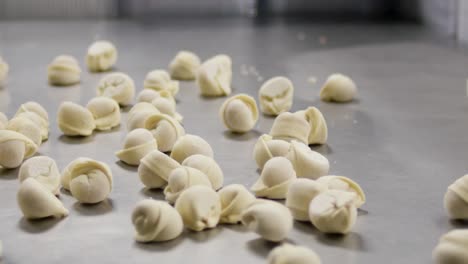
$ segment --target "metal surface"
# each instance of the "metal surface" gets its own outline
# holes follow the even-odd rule
[[[117,70],[129,73],[135,80],[139,91],[146,73],[155,68],[165,68],[176,52],[182,49],[191,49],[205,59],[217,53],[232,55],[234,66],[233,93],[245,92],[255,96],[261,83],[256,79],[282,75],[290,77],[296,86],[293,111],[312,105],[321,109],[329,125],[329,140],[327,145],[313,148],[330,158],[331,174],[345,175],[359,182],[367,194],[368,201],[364,206],[352,233],[344,237],[324,236],[307,223],[297,223],[289,237],[290,242],[310,247],[320,255],[324,263],[430,263],[432,250],[441,234],[460,225],[449,221],[442,207],[442,199],[447,186],[466,172],[468,105],[465,91],[468,63],[467,55],[442,45],[433,43],[422,28],[402,25],[308,25],[301,23],[277,23],[259,26],[231,20],[183,23],[165,22],[145,24],[136,22],[5,22],[0,24],[0,52],[10,64],[11,72],[8,87],[0,93],[0,111],[4,111],[11,117],[21,103],[34,99],[46,107],[51,119],[50,139],[40,147],[39,154],[53,156],[61,169],[72,160],[80,156],[95,158],[110,165],[116,181],[109,201],[93,206],[82,206],[72,197],[64,193],[59,196],[71,213],[67,218],[60,220],[28,221],[23,219],[16,203],[17,170],[0,171],[0,237],[4,245],[4,263],[241,263],[265,263],[266,255],[275,244],[265,242],[239,226],[221,226],[215,229],[198,233],[186,232],[179,238],[167,243],[142,245],[134,242],[130,215],[136,202],[145,198],[163,199],[162,192],[145,190],[139,180],[135,168],[122,165],[115,156],[126,133],[124,125],[109,132],[98,133],[86,138],[71,138],[61,135],[56,122],[56,111],[61,101],[68,100],[84,104],[95,95],[95,87],[102,74],[90,74],[84,68],[83,60],[88,44],[96,39],[111,39],[120,50]],[[273,119],[261,116],[255,131],[239,136],[226,132],[218,117],[218,109],[225,98],[205,99],[200,97],[194,82],[183,82],[178,97],[178,110],[184,117],[185,131],[204,137],[213,147],[216,159],[225,171],[225,184],[240,183],[249,186],[257,179],[258,173],[251,152],[258,135],[269,132]],[[359,87],[359,99],[349,104],[329,104],[318,101],[319,84],[332,72],[343,72],[353,77]],[[50,87],[47,83],[46,66],[53,57],[62,53],[68,53],[80,58],[83,70],[81,85],[67,88]],[[313,86],[306,82],[309,76],[316,76],[319,82]],[[251,65],[260,75],[244,75]]]

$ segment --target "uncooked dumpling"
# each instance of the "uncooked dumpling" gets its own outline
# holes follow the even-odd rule
[[[284,244],[279,246],[272,250],[268,256],[268,264],[321,264],[321,261],[318,255],[313,251],[305,247],[288,244]]]
[[[182,136],[177,140],[173,146],[171,153],[172,158],[180,163],[182,163],[186,158],[196,154],[201,154],[213,158],[214,154],[212,149],[209,143],[202,138],[195,135],[187,134]]]
[[[117,102],[111,98],[105,97],[95,97],[89,101],[86,107],[92,114],[94,118],[96,126],[96,129],[104,131],[120,125],[121,117],[120,108]]]
[[[275,116],[281,114],[279,113],[290,111],[293,101],[294,88],[292,83],[287,77],[278,76],[268,80],[263,84],[259,90],[259,99],[261,111],[265,114]]]
[[[451,231],[441,237],[439,243],[436,247],[433,252],[433,257],[436,264],[464,264],[468,263],[468,230],[464,229],[458,229]]]
[[[288,112],[284,112],[277,116],[274,121],[271,129],[269,134],[275,139],[280,139],[288,141],[295,140],[307,144],[309,135],[311,128],[308,122],[304,119],[302,115]]]
[[[182,192],[192,186],[199,185],[203,185],[212,188],[211,183],[207,176],[202,172],[196,169],[190,167],[182,166],[175,169],[170,173],[168,180],[168,186],[164,189],[165,199],[171,203],[175,203],[178,198]]]
[[[309,221],[309,214],[308,214],[310,202],[318,195],[328,189],[326,185],[322,184],[310,179],[299,178],[294,180],[290,185],[287,193],[285,205],[289,208],[291,212],[294,219],[300,221]]]
[[[326,101],[343,102],[347,102],[353,100],[357,93],[356,85],[353,80],[349,77],[345,75],[336,73],[329,76],[328,78],[322,87],[320,91],[320,96],[321,100]]]
[[[32,219],[37,219],[49,217],[56,217],[60,218],[68,215],[68,211],[63,205],[61,201],[45,187],[41,184],[34,178],[28,178],[21,183],[21,184],[17,194],[17,201],[20,208],[25,218]]]
[[[223,172],[219,166],[213,158],[200,154],[196,154],[188,157],[182,162],[182,165],[190,167],[197,169],[206,174],[210,181],[214,190],[218,190],[223,186],[224,178]]]
[[[221,204],[217,193],[209,187],[197,185],[198,186],[193,186],[183,191],[176,203],[175,207],[182,217],[185,226],[194,231],[201,231],[208,228],[215,228],[219,221],[221,212]]]
[[[8,122],[6,129],[14,131],[22,134],[30,139],[38,146],[40,146],[42,142],[41,130],[39,126],[34,122],[28,118],[23,115],[19,115]]]
[[[255,100],[250,96],[246,94],[238,94],[226,100],[221,107],[219,114],[222,121],[226,128],[233,132],[238,133],[244,133],[250,131],[254,127],[258,120],[258,111],[257,106]]]
[[[150,103],[144,102],[140,102],[136,104],[130,109],[130,110],[128,114],[127,123],[127,130],[130,131],[139,128],[144,128],[146,119],[153,114],[157,114],[160,113],[155,106]]]
[[[108,97],[113,99],[120,105],[125,106],[131,104],[132,101],[135,94],[135,88],[134,81],[126,74],[119,72],[115,73],[111,73],[103,77],[99,82],[97,88],[97,96],[103,96]]]
[[[366,201],[366,197],[364,192],[359,184],[349,178],[342,176],[329,175],[327,176],[323,176],[317,179],[317,182],[326,185],[328,189],[333,190],[338,190],[355,193],[356,194],[355,199],[356,208],[360,208]]]
[[[6,81],[8,74],[9,70],[9,66],[0,56],[0,88],[4,87],[6,85]]]
[[[40,127],[42,139],[43,141],[48,139],[49,127],[49,119],[47,111],[38,103],[36,102],[30,101],[21,105],[18,109],[14,117],[21,115],[29,119],[34,122]]]
[[[444,205],[451,219],[468,219],[468,175],[465,175],[457,180],[449,186],[445,195],[444,200]]]
[[[241,222],[241,216],[244,210],[250,206],[256,199],[243,185],[237,184],[232,184],[222,188],[218,193],[220,198],[222,211],[221,212],[220,223],[235,224]]]
[[[31,140],[25,136],[17,132],[8,130],[0,130],[0,167],[9,168],[15,168],[20,166],[23,160],[32,156],[36,153],[38,146]]]
[[[315,179],[328,174],[329,170],[329,163],[328,159],[319,153],[314,151],[307,145],[297,141],[293,140],[290,145],[286,158],[290,160],[295,170],[298,177],[302,177],[306,178]]]
[[[169,178],[171,172],[175,169],[180,167],[179,163],[171,158],[167,155],[163,153],[158,150],[154,150],[148,154],[140,160],[140,164],[138,168],[138,172],[140,179],[145,186],[149,188],[162,188],[166,185]]]
[[[116,47],[112,43],[108,41],[97,41],[90,45],[87,52],[86,61],[88,68],[91,72],[95,72],[108,71],[113,67],[117,60],[117,56],[118,56]]]
[[[171,80],[171,79],[168,73],[164,70],[153,70],[147,74],[143,85],[145,89],[151,89],[159,92],[160,91],[166,91],[170,92],[171,95],[174,96],[178,93],[179,89],[179,83],[180,82]]]
[[[88,109],[77,104],[72,102],[66,101],[61,104],[58,110],[58,116],[57,120],[59,128],[65,135],[70,136],[87,136],[91,135],[96,126],[93,115]]]
[[[302,110],[295,113],[302,115],[304,119],[308,122],[311,128],[309,133],[308,140],[308,144],[324,144],[327,142],[328,134],[328,130],[326,122],[324,117],[322,113],[317,108],[313,107],[309,107],[305,110]]]
[[[22,182],[29,178],[33,178],[36,180],[52,193],[58,196],[59,192],[61,176],[58,168],[56,162],[52,158],[45,156],[38,156],[29,159],[24,162],[21,166],[19,170],[18,177],[19,181]]]
[[[150,89],[143,89],[137,96],[137,102],[144,102],[151,103],[154,99],[162,97],[168,99],[169,99],[175,106],[176,102],[174,98],[170,92],[168,91],[162,90],[164,91],[158,91]]]
[[[66,86],[75,84],[80,82],[80,78],[81,70],[77,60],[73,56],[67,55],[60,55],[55,58],[49,65],[47,70],[48,72],[48,79],[50,84],[60,86]]]
[[[172,117],[178,121],[180,122],[183,120],[183,116],[177,112],[176,111],[176,105],[174,99],[170,97],[169,98],[161,96],[160,96],[151,101],[151,102],[162,114],[166,114]],[[159,93],[167,93],[167,91],[162,91]]]
[[[200,67],[197,74],[197,82],[200,89],[200,93],[204,96],[226,96],[231,94],[232,70],[232,62],[230,56],[224,55],[217,55],[205,61]]]
[[[163,114],[155,113],[157,114],[152,114],[145,119],[144,128],[148,129],[152,133],[158,144],[158,149],[163,152],[172,151],[174,145],[177,140],[184,135],[185,135],[185,131],[181,124],[173,118],[167,115]]]
[[[286,239],[293,226],[293,219],[288,208],[279,203],[267,200],[258,199],[248,207],[243,213],[241,219],[243,224],[266,240],[276,242]]]
[[[117,152],[116,151],[116,156],[121,160],[126,163],[130,165],[139,165],[141,159],[149,153],[157,149],[157,142],[149,131],[145,129],[140,128],[131,131],[127,135],[125,139],[123,149]]]
[[[135,228],[136,233],[135,236],[135,240],[139,242],[159,242],[171,240],[176,238],[183,232],[183,222],[181,217],[177,210],[165,202],[147,199],[142,201],[138,202],[132,214],[132,222]]]
[[[260,136],[256,143],[254,147],[253,155],[259,169],[263,169],[265,163],[270,159],[274,157],[281,156],[286,156],[290,147],[290,143],[286,141],[273,139],[270,135],[266,134]]]
[[[194,53],[189,51],[181,51],[177,53],[177,54],[169,64],[169,71],[173,79],[180,80],[195,80],[197,72],[201,64],[200,58]]]
[[[8,123],[8,119],[6,115],[2,112],[0,112],[0,130],[6,129]]]
[[[296,174],[292,165],[290,161],[283,157],[275,157],[267,161],[263,169],[260,177],[258,181],[253,185],[251,189],[257,197],[264,197],[272,199],[285,199],[290,183],[296,178]]]

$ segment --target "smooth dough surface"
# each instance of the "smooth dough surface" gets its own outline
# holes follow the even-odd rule
[[[48,190],[55,195],[59,195],[59,190],[61,183],[61,175],[58,168],[56,162],[52,158],[45,156],[36,156],[38,157],[33,157],[25,161],[21,166],[18,173],[18,178],[20,182],[22,182],[29,178],[33,178],[41,184]]]
[[[175,100],[171,97],[166,97],[160,96],[151,101],[151,102],[161,113],[166,114],[172,117],[178,121],[180,122],[183,120],[183,116],[176,111],[176,105]],[[167,91],[162,91],[159,93],[167,93]]]
[[[357,210],[355,202],[357,196],[355,193],[337,190],[328,190],[321,193],[312,200],[309,206],[309,217],[313,225],[320,231],[325,233],[346,234],[350,232],[356,221],[357,215]]]
[[[357,93],[357,89],[356,85],[352,79],[345,75],[336,73],[331,75],[330,75],[322,87],[320,91],[320,96],[321,100],[325,101],[344,102],[348,102],[354,99]]]
[[[303,143],[293,140],[290,145],[286,158],[290,160],[295,170],[298,177],[302,177],[306,178],[315,179],[328,174],[330,166],[328,159],[324,156],[317,152],[312,150],[309,146]]]
[[[87,52],[86,61],[88,68],[91,72],[95,72],[108,71],[116,64],[118,55],[116,47],[111,42],[107,41],[97,41],[90,45]]]
[[[172,151],[174,145],[181,136],[185,135],[185,131],[179,122],[170,116],[163,114],[155,113],[157,114],[152,114],[145,119],[144,124],[144,128],[148,129],[152,133],[158,144],[158,149],[163,152]]]
[[[27,137],[17,132],[8,130],[0,130],[0,167],[7,168],[16,168],[20,166],[24,159],[28,158],[35,154],[37,150],[38,146],[31,140]]]
[[[286,141],[282,140],[277,140],[273,139],[270,135],[266,134],[260,136],[255,144],[253,152],[253,156],[257,164],[258,168],[263,169],[265,163],[270,159],[274,157],[281,156],[286,156],[290,147],[290,143]]]
[[[171,95],[174,96],[178,93],[179,89],[179,82],[177,81],[172,80],[169,74],[164,70],[153,70],[147,74],[143,85],[145,89],[151,89],[157,91],[166,91],[170,92]]]
[[[221,213],[221,205],[219,197],[217,193],[209,187],[197,185],[198,186],[193,186],[183,191],[176,203],[175,207],[182,217],[185,226],[194,231],[202,231],[202,230],[216,227],[219,221]]]
[[[286,239],[293,226],[293,219],[288,208],[279,203],[267,200],[257,199],[246,209],[244,211],[241,217],[241,220],[243,224],[266,240],[276,242]]]
[[[280,139],[288,141],[295,140],[307,144],[309,135],[311,128],[308,122],[301,115],[295,114],[288,112],[284,112],[275,118],[269,134],[275,139]]]
[[[272,199],[285,199],[289,186],[294,179],[296,179],[296,174],[292,165],[290,161],[283,157],[274,157],[266,162],[260,177],[257,182],[253,185],[251,189],[257,197],[264,197]]]
[[[146,199],[137,203],[137,204],[132,214],[132,222],[135,228],[136,233],[135,236],[135,240],[139,242],[159,242],[171,240],[176,238],[183,232],[183,222],[181,217],[177,210],[165,202],[150,199]]]
[[[137,166],[140,164],[140,160],[149,153],[157,149],[157,143],[150,131],[140,128],[130,131],[125,138],[122,150],[116,152],[116,156],[121,160],[127,164]]]
[[[130,131],[139,128],[144,128],[146,119],[153,114],[158,114],[160,113],[158,109],[153,105],[151,103],[143,102],[138,102],[140,103],[135,104],[130,110],[127,116],[127,130]]]
[[[279,77],[274,77],[268,80],[263,84],[259,90],[259,98],[261,111],[265,114],[275,116],[281,114],[279,113],[290,111],[293,101],[294,88],[292,83],[287,77],[277,76]]]
[[[290,210],[294,219],[300,221],[309,221],[309,206],[311,201],[319,194],[324,192],[328,189],[326,185],[322,184],[310,179],[303,178],[299,178],[294,180],[290,185],[286,196],[286,200],[285,204]]]
[[[359,208],[366,202],[366,197],[364,192],[360,186],[354,181],[349,178],[343,176],[329,175],[327,176],[323,176],[317,179],[317,182],[321,183],[327,186],[328,189],[334,190],[338,190],[355,193],[356,194],[355,201],[356,207]]]
[[[441,237],[438,244],[435,248],[433,252],[433,258],[436,264],[464,264],[468,263],[468,230],[464,229],[458,229],[451,231]]]
[[[120,108],[117,102],[111,98],[105,97],[96,97],[91,99],[88,103],[86,107],[92,114],[95,121],[96,129],[98,130],[105,131],[117,126],[120,125],[121,117]]]
[[[121,72],[106,74],[99,82],[97,88],[97,96],[103,96],[108,97],[113,99],[120,105],[125,106],[131,104],[132,101],[135,94],[135,87],[134,82],[132,78],[126,74]]]
[[[168,179],[168,183],[165,189],[164,188],[165,199],[172,204],[176,202],[182,192],[192,186],[199,185],[203,185],[212,188],[211,183],[206,174],[197,169],[185,166],[182,166],[171,171]]]
[[[232,70],[232,62],[230,57],[226,55],[222,54],[221,55],[217,55],[205,61],[200,67],[197,73],[197,81],[200,91],[201,95],[206,96],[226,96],[231,94]]]
[[[188,157],[182,162],[182,165],[197,169],[206,174],[211,183],[214,190],[220,189],[223,185],[224,179],[224,175],[220,167],[216,161],[212,158],[208,156],[200,154],[196,154]]]
[[[20,208],[25,218],[32,219],[36,219],[48,217],[52,216],[60,218],[68,215],[68,211],[63,205],[61,201],[51,192],[34,178],[28,178],[21,183],[21,184],[17,194],[17,201]]]
[[[213,150],[208,142],[199,136],[195,135],[187,134],[182,136],[177,140],[173,146],[171,153],[171,157],[175,160],[181,163],[187,158],[193,155],[198,154],[204,155],[213,159],[214,155]]]
[[[22,134],[30,139],[38,146],[40,146],[42,142],[41,128],[34,122],[30,119],[28,118],[24,115],[20,115],[16,117],[15,117],[9,121],[5,129],[11,130]]]
[[[250,131],[254,127],[258,120],[258,109],[254,98],[246,94],[238,94],[226,100],[221,107],[219,113],[221,119],[226,128],[233,132],[240,133],[244,133]]]
[[[243,185],[237,184],[232,184],[222,188],[218,193],[220,198],[221,206],[221,210],[220,223],[232,224],[236,224],[241,222],[241,218],[243,211],[247,208],[256,200],[255,196],[248,191]]]
[[[311,128],[308,137],[308,144],[326,144],[328,137],[328,130],[326,122],[324,117],[320,110],[315,107],[308,107],[307,109],[296,112],[298,114],[302,116],[309,124]]]
[[[60,55],[55,58],[48,66],[47,70],[48,74],[48,80],[50,84],[60,86],[66,86],[75,84],[80,82],[80,78],[81,70],[78,62],[73,56],[67,55]]]
[[[4,87],[6,84],[6,80],[8,75],[9,69],[9,65],[5,62],[1,56],[0,58],[0,88]]]
[[[47,111],[38,103],[33,101],[29,101],[21,105],[18,109],[14,117],[18,117],[20,115],[25,117],[36,123],[41,129],[41,133],[42,139],[43,141],[48,139],[49,127],[49,117]]]
[[[169,66],[169,71],[172,78],[178,80],[195,80],[197,72],[201,64],[201,60],[195,53],[188,51],[179,51],[170,63]]]
[[[178,162],[174,160],[167,155],[163,153],[158,150],[154,150],[146,155],[140,160],[140,164],[138,170],[139,177],[142,182],[146,187],[151,188],[162,188],[166,185],[169,178],[171,172],[175,169],[181,166]]]
[[[444,206],[449,215],[451,219],[458,219],[463,220],[468,219],[468,174],[458,179],[447,188],[447,191],[444,197]]]
[[[91,112],[86,108],[82,106],[72,102],[67,101],[60,104],[58,111],[58,116],[57,120],[59,128],[65,135],[70,136],[87,136],[91,135],[93,131],[96,127],[94,118]]]
[[[318,255],[312,250],[305,247],[288,244],[284,244],[277,247],[272,250],[268,256],[268,264],[321,264],[321,261]]]
[[[151,103],[154,99],[162,97],[170,100],[175,107],[176,103],[175,99],[172,94],[168,91],[162,90],[164,91],[158,91],[150,89],[142,89],[137,96],[137,102],[144,102]]]

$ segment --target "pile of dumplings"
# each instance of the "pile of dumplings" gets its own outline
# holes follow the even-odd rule
[[[287,240],[295,221],[309,222],[321,232],[345,235],[352,231],[357,219],[358,211],[366,202],[365,194],[359,185],[349,177],[330,175],[330,164],[327,158],[308,146],[328,143],[328,130],[325,117],[318,108],[312,106],[292,113],[294,87],[292,81],[282,76],[273,77],[262,84],[257,95],[259,108],[255,98],[247,94],[235,94],[225,100],[219,110],[219,118],[227,130],[235,134],[247,133],[255,128],[261,114],[275,117],[271,130],[258,138],[252,150],[252,156],[261,174],[249,189],[240,184],[224,185],[224,173],[209,142],[197,135],[191,134],[183,127],[183,117],[177,110],[177,95],[179,91],[179,81],[196,81],[201,96],[222,97],[232,95],[232,60],[228,55],[220,54],[203,61],[191,51],[179,51],[168,66],[168,70],[156,69],[148,72],[143,83],[143,89],[137,95],[134,80],[123,72],[114,72],[104,75],[95,88],[97,94],[85,106],[69,101],[60,103],[57,113],[57,124],[64,136],[85,137],[92,135],[94,131],[107,131],[121,126],[121,107],[131,106],[124,124],[128,131],[114,156],[124,164],[136,167],[140,181],[147,189],[159,189],[164,193],[165,201],[146,199],[137,203],[131,216],[135,232],[135,240],[142,243],[168,241],[179,237],[186,229],[198,232],[224,224],[241,224],[265,240],[280,243]],[[46,110],[35,101],[22,104],[11,120],[0,112],[0,166],[6,168],[20,168],[18,174],[20,185],[17,194],[17,203],[25,218],[65,217],[70,213],[59,198],[61,188],[67,191],[80,203],[93,205],[103,202],[110,196],[114,183],[111,169],[107,164],[90,158],[76,157],[61,172],[52,157],[35,155],[43,141],[47,140],[49,133],[49,118]],[[71,55],[59,55],[47,67],[48,82],[55,86],[71,86],[80,82],[81,71],[78,61]],[[108,41],[97,41],[88,48],[86,66],[90,72],[106,72],[112,70],[117,62],[118,54],[115,45]],[[326,81],[320,91],[320,98],[325,101],[351,102],[357,95],[356,85],[350,77],[340,74],[333,74]],[[308,248],[285,243],[270,252],[267,262],[272,264],[293,263],[321,264],[319,256]],[[444,204],[452,218],[468,219],[468,201],[465,186],[468,182],[466,176],[449,187]],[[459,246],[451,237],[463,236],[457,232],[441,240],[441,244],[434,252],[437,259],[452,259]],[[9,66],[0,58],[0,86],[5,84]],[[285,200],[284,205],[277,200]]]

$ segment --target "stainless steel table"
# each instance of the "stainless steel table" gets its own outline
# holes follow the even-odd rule
[[[234,64],[233,93],[245,92],[255,96],[262,79],[284,74],[293,80],[296,87],[293,110],[299,110],[311,105],[316,106],[324,113],[329,127],[329,140],[327,145],[312,148],[329,157],[332,174],[345,175],[358,181],[366,192],[368,199],[351,234],[343,237],[322,235],[309,224],[296,223],[288,241],[315,249],[325,263],[428,263],[440,235],[462,224],[449,221],[442,207],[442,199],[447,186],[467,171],[466,156],[468,151],[466,82],[468,65],[468,55],[437,41],[419,26],[397,25],[356,25],[308,24],[292,20],[259,25],[239,20],[204,21],[114,22],[79,21],[75,22],[0,22],[0,52],[11,65],[8,87],[0,92],[0,110],[12,116],[20,104],[30,100],[38,101],[47,109],[51,118],[50,139],[40,147],[39,154],[54,157],[61,169],[76,157],[86,156],[106,162],[111,166],[116,182],[109,200],[95,206],[83,206],[67,194],[59,196],[71,213],[63,220],[28,221],[23,218],[16,204],[17,170],[0,171],[0,237],[4,245],[4,263],[264,263],[269,250],[276,245],[266,242],[239,226],[223,226],[200,233],[186,232],[178,239],[166,243],[142,245],[134,242],[130,216],[135,203],[145,198],[163,199],[162,192],[145,190],[139,180],[135,168],[120,164],[114,154],[120,147],[126,132],[124,123],[119,128],[85,138],[71,138],[61,135],[56,123],[56,111],[61,101],[69,100],[83,104],[95,95],[96,84],[103,74],[91,74],[86,71],[83,60],[87,47],[94,39],[109,39],[116,43],[119,51],[118,70],[130,74],[135,80],[139,91],[146,73],[155,68],[165,68],[176,52],[182,49],[193,50],[205,59],[218,53],[231,54]],[[205,99],[200,97],[194,82],[183,82],[178,97],[178,110],[184,117],[185,131],[204,137],[213,147],[216,159],[225,171],[225,184],[239,183],[249,186],[258,178],[258,172],[250,152],[258,136],[269,131],[274,119],[261,116],[255,130],[240,136],[227,133],[218,117],[218,109],[225,98]],[[349,104],[331,104],[318,101],[319,84],[332,72],[343,72],[353,77],[359,87],[359,99]],[[65,88],[52,87],[47,84],[46,67],[53,57],[66,52],[80,58],[83,69],[81,85]],[[312,75],[319,81],[313,86],[306,81]],[[251,74],[254,67],[259,75]],[[125,122],[127,109],[123,109]]]

